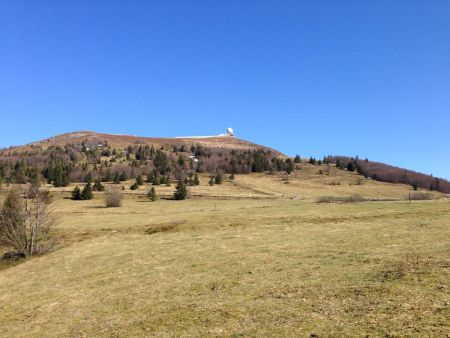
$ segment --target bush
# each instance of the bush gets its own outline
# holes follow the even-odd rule
[[[37,187],[35,193],[30,195],[16,191],[11,191],[3,204],[0,214],[0,243],[13,248],[21,256],[29,258],[36,254],[41,254],[51,249],[54,243],[50,237],[50,232],[54,224],[54,219],[48,209],[48,199],[45,198],[46,194],[41,193]]]
[[[123,195],[123,193],[121,189],[117,187],[108,187],[105,193],[105,203],[106,207],[120,207],[122,203]]]
[[[139,185],[137,181],[132,185],[131,184],[130,189],[133,190],[137,190],[139,187]]]

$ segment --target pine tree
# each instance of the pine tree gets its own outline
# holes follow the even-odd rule
[[[85,182],[88,183],[92,183],[93,179],[92,174],[92,172],[89,172],[85,177]]]
[[[174,194],[174,199],[177,200],[183,200],[189,197],[187,188],[183,181],[184,180],[179,180],[177,186],[176,185],[176,190]]]
[[[217,184],[222,184],[223,180],[223,176],[222,173],[217,173],[217,175],[215,177],[214,183]]]
[[[105,174],[105,175],[102,180],[104,182],[109,182],[113,181],[113,177],[110,169],[108,168]]]
[[[351,161],[347,163],[347,170],[352,172],[355,171],[355,166],[353,162]]]
[[[152,188],[148,191],[147,196],[150,200],[150,201],[155,202],[157,199],[157,195],[154,187],[150,187]]]
[[[120,184],[120,177],[118,173],[119,172],[116,172],[114,177],[113,182],[115,184]]]
[[[184,168],[185,161],[183,157],[181,156],[183,155],[179,155],[178,160],[178,164],[180,168]]]
[[[141,175],[138,175],[136,179],[136,182],[139,184],[137,185],[142,185],[144,184],[143,179]]]
[[[77,185],[72,192],[72,200],[82,200],[82,197],[80,188]]]
[[[84,188],[82,192],[81,191],[81,196],[83,200],[91,200],[93,198],[93,194],[92,187],[91,183],[88,183]]]
[[[287,160],[286,158],[285,164],[286,168],[286,172],[289,174],[292,173],[295,168],[294,162],[289,158]]]
[[[194,177],[194,185],[200,185],[200,183],[199,178],[197,172]]]
[[[294,161],[294,163],[301,163],[301,159],[299,155],[296,155]]]
[[[128,176],[125,171],[121,171],[123,172],[120,174],[119,180],[122,181],[126,181],[128,178]]]
[[[93,190],[96,191],[104,191],[105,189],[105,188],[102,184],[100,178],[97,178],[94,183]]]

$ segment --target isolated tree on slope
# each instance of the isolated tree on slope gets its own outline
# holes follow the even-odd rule
[[[179,180],[177,186],[176,185],[176,190],[174,194],[174,198],[177,200],[183,200],[188,198],[189,196],[188,191],[186,185],[183,180]]]
[[[155,202],[157,199],[157,195],[154,187],[151,187],[151,188],[148,193],[147,196],[150,200],[150,201]]]

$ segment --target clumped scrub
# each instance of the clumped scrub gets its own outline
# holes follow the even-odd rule
[[[51,229],[56,221],[48,208],[50,201],[47,193],[40,191],[38,187],[33,187],[26,191],[13,190],[9,193],[1,209],[0,216],[0,243],[8,247],[12,247],[17,254],[23,257],[29,258],[37,254],[41,254],[50,250],[55,243],[50,236]]]
[[[434,195],[432,193],[428,192],[412,192],[414,193],[410,193],[409,196],[406,197],[406,199],[413,200],[430,200],[434,199]]]
[[[186,222],[182,221],[178,221],[180,222],[176,222],[164,224],[159,224],[148,227],[145,231],[146,234],[150,235],[155,234],[159,232],[175,231],[178,227],[178,226],[183,224]]]
[[[315,201],[318,203],[354,203],[368,201],[365,198],[357,194],[353,194],[349,196],[339,197],[341,196],[324,196],[320,197]]]
[[[120,207],[122,204],[123,197],[123,193],[121,189],[117,187],[108,187],[105,193],[105,206],[108,207]]]

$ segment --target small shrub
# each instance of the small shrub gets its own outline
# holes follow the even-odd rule
[[[130,189],[133,190],[137,190],[139,187],[139,185],[137,181],[132,185],[131,184]]]
[[[108,187],[105,193],[105,203],[106,207],[120,207],[122,203],[123,195],[123,193],[121,189],[117,187]]]

